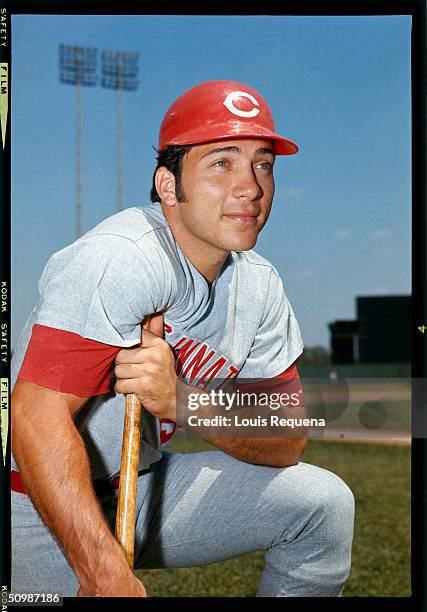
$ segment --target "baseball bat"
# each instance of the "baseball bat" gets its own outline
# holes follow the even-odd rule
[[[127,393],[126,397],[120,474],[115,533],[118,540],[125,554],[129,567],[133,570],[134,558],[135,523],[137,487],[139,455],[142,405],[137,395]],[[145,317],[143,325],[143,329],[149,330],[150,324],[150,317]]]

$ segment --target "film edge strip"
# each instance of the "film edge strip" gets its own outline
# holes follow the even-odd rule
[[[11,176],[11,17],[8,2],[0,3],[0,132],[1,166],[0,171],[1,199],[1,221],[2,243],[0,286],[1,293],[0,324],[0,403],[1,453],[1,498],[2,502],[0,508],[2,535],[3,544],[0,550],[0,565],[2,593],[10,589],[10,488],[9,484],[10,464],[9,448],[10,426],[10,350],[11,310],[10,305],[11,263],[10,259],[11,229],[10,223],[11,217],[11,191],[10,186]]]

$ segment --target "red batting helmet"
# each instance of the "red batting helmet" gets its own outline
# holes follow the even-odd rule
[[[202,83],[191,88],[181,95],[170,107],[166,113],[160,128],[159,141],[159,151],[171,145],[177,145],[198,144],[213,141],[250,137],[268,139],[272,140],[275,153],[279,155],[289,155],[298,152],[298,146],[291,141],[275,133],[273,115],[267,103],[257,91],[246,85],[232,81],[219,80]]]

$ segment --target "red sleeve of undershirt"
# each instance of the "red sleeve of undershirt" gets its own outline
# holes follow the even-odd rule
[[[297,368],[295,361],[289,368],[280,374],[273,378],[282,378],[290,380],[299,380],[299,374]]]
[[[286,393],[290,396],[292,394],[296,394],[300,397],[299,404],[301,406],[304,402],[301,382],[295,361],[291,366],[288,367],[285,371],[274,377],[266,379],[260,379],[253,382],[241,383],[237,382],[235,388],[243,392],[256,393],[260,394],[263,393]]]
[[[276,380],[282,382],[283,386],[282,390],[289,394],[297,394],[299,397],[299,405],[303,406],[304,402],[304,398],[303,393],[302,386],[298,370],[295,361],[288,369],[274,378]]]
[[[32,334],[18,378],[22,379],[53,390],[82,397],[90,397],[108,392],[114,360],[121,347],[112,346],[93,340],[87,339],[75,333],[41,325],[35,324],[32,330]]]

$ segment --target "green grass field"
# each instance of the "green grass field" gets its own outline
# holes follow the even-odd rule
[[[303,460],[335,472],[347,482],[356,497],[356,518],[352,568],[343,595],[353,597],[410,596],[410,447],[380,444],[313,441],[308,446]],[[255,596],[258,582],[263,565],[263,551],[258,551],[227,561],[200,567],[169,570],[150,570],[136,573],[142,579],[150,595],[178,597],[191,596],[229,596],[236,597]],[[171,451],[192,452],[213,448],[208,444],[194,437],[178,432]]]

